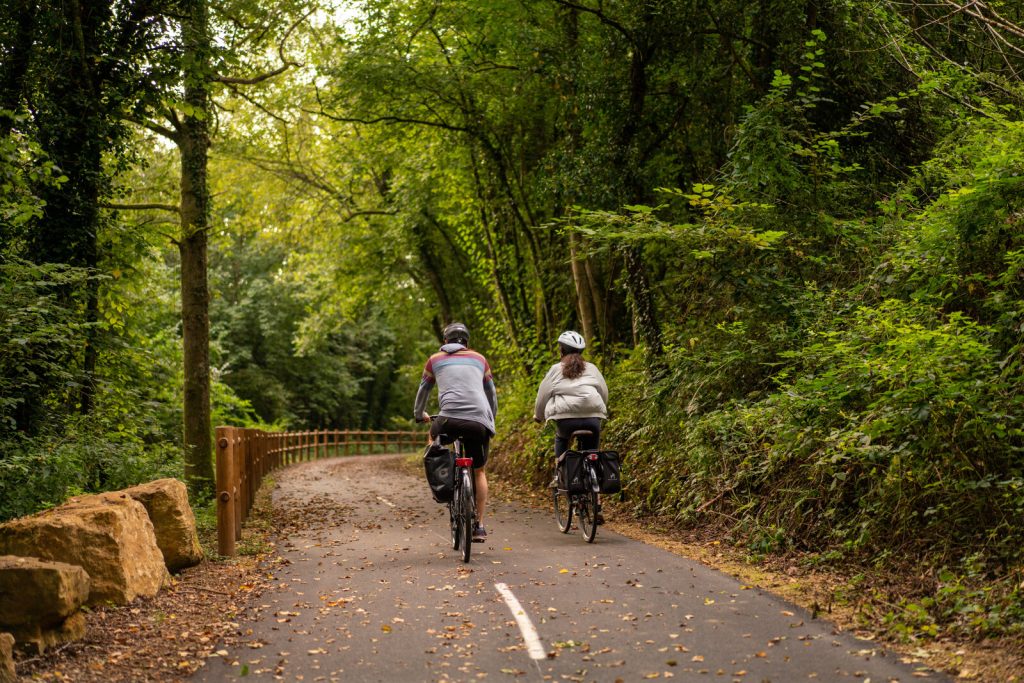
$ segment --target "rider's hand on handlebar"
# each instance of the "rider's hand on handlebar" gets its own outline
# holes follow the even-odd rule
[[[428,413],[424,412],[420,417],[416,419],[416,423],[431,423],[431,417]]]

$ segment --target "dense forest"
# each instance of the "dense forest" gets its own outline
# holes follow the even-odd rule
[[[821,563],[922,567],[928,597],[900,614],[907,631],[927,635],[949,627],[971,635],[1018,633],[1024,620],[1024,459],[1024,228],[1024,4],[1015,2],[786,0],[688,2],[683,0],[9,0],[0,14],[0,519],[30,513],[79,492],[109,489],[164,474],[185,477],[197,496],[210,491],[212,425],[233,424],[271,429],[408,427],[421,367],[445,323],[461,319],[494,367],[500,396],[496,468],[526,472],[541,487],[549,476],[550,436],[529,422],[536,385],[555,358],[558,332],[577,328],[610,382],[612,414],[604,441],[624,453],[625,510],[682,525],[711,525],[755,556],[799,550]]]

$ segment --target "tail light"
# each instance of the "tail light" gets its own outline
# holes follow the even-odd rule
[[[455,463],[456,467],[472,467],[472,458],[456,458]]]

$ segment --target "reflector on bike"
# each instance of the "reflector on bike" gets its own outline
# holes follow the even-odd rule
[[[472,467],[472,458],[455,458],[455,467]]]

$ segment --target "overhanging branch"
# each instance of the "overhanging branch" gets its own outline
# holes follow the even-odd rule
[[[255,77],[247,78],[223,76],[216,76],[213,80],[221,83],[237,85],[253,85],[270,79],[282,73],[292,66],[299,66],[298,63],[289,61],[284,63],[278,68]]]
[[[591,14],[595,16],[599,21],[619,32],[626,40],[635,45],[635,35],[622,24],[606,15],[602,8],[595,8],[567,0],[556,0],[556,3],[564,7]]]
[[[111,203],[101,203],[100,207],[105,209],[118,210],[143,211],[148,210],[161,210],[175,213],[180,215],[180,207],[176,205],[157,203],[133,203],[129,204]]]
[[[168,139],[177,144],[180,140],[180,136],[176,130],[147,119],[129,116],[124,119],[136,124]]]
[[[291,34],[299,24],[311,15],[314,10],[310,10],[294,22],[285,32],[278,47],[278,54],[282,63],[280,67],[271,71],[255,76],[249,78],[225,76],[218,75],[213,78],[214,81],[234,85],[253,85],[270,79],[284,72],[291,67],[302,67],[301,63],[290,60],[284,55],[284,47]]]

